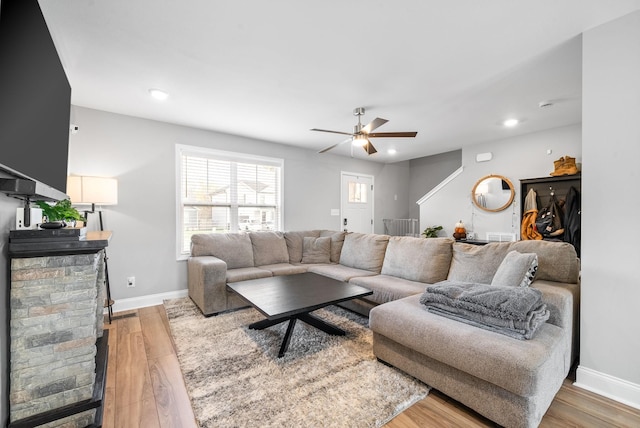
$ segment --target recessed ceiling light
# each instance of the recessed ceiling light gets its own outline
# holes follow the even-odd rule
[[[388,148],[387,153],[391,155],[395,155],[397,153],[396,149],[389,149]]]
[[[519,120],[517,119],[508,119],[504,121],[503,124],[506,127],[515,127],[519,122]]]
[[[160,89],[154,88],[148,90],[151,96],[155,99],[160,100],[164,100],[168,97],[168,93]]]

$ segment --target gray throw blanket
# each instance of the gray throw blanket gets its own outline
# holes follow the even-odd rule
[[[506,335],[520,340],[532,338],[538,328],[546,322],[550,314],[542,300],[542,295],[539,290],[527,287],[517,287],[495,286],[481,284],[444,281],[427,288],[420,301],[431,312],[462,322]]]

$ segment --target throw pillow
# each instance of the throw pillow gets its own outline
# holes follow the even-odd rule
[[[503,260],[495,274],[491,283],[492,286],[501,286],[528,287],[535,277],[538,265],[538,258],[536,253],[520,253],[516,251],[510,251]]]
[[[318,263],[330,263],[331,237],[304,237],[303,241],[302,264]]]

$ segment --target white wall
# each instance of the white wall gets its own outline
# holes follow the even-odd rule
[[[434,155],[410,160],[410,171],[409,194],[410,199],[409,212],[410,218],[420,218],[420,207],[416,202],[432,189],[438,185],[453,172],[461,166],[461,162],[462,150],[456,150]]]
[[[637,189],[640,179],[638,164],[640,157],[640,11],[585,32],[583,38],[583,151],[585,166],[583,177],[582,224],[582,299],[580,367],[577,372],[577,384],[628,403],[640,408],[640,323],[638,317],[640,298],[640,281],[637,268],[640,260],[640,248],[634,238],[640,206]]]
[[[576,157],[576,162],[581,163],[581,125],[574,125],[480,144],[469,145],[462,148],[462,160],[463,172],[420,207],[420,226],[422,230],[432,225],[442,225],[445,229],[440,232],[440,236],[452,236],[455,223],[459,220],[463,220],[468,232],[475,232],[478,239],[485,239],[486,232],[499,232],[516,233],[519,237],[520,199],[520,179],[547,177],[553,170],[553,161],[565,155]],[[471,202],[471,191],[476,181],[489,174],[498,174],[507,177],[514,185],[516,192],[513,205],[504,211],[496,213],[480,211]],[[476,154],[492,152],[492,161],[476,163]],[[553,150],[551,155],[545,154],[548,149]]]
[[[113,237],[108,248],[110,281],[113,296],[116,301],[115,309],[119,311],[118,300],[187,289],[186,261],[176,261],[175,236],[175,144],[186,144],[281,158],[285,159],[284,182],[284,224],[286,231],[316,228],[340,229],[340,217],[330,215],[331,208],[340,208],[340,174],[342,170],[375,176],[375,232],[383,233],[383,217],[407,217],[408,197],[409,163],[383,164],[326,154],[320,155],[313,151],[255,140],[78,107],[73,107],[73,122],[80,127],[78,134],[70,136],[69,163],[69,174],[117,177],[119,184],[118,206],[104,208],[105,229],[113,230]],[[126,288],[127,276],[136,276],[136,288]],[[97,214],[90,217],[89,229],[96,229]]]

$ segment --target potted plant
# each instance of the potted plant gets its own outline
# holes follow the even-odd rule
[[[43,228],[61,228],[66,226],[67,222],[84,220],[83,216],[74,208],[71,205],[71,201],[67,199],[59,201],[56,204],[52,205],[44,201],[34,201],[43,211],[43,217],[46,217],[46,221],[40,225]]]
[[[431,226],[433,227],[428,227],[423,231],[422,236],[423,234],[425,238],[435,238],[438,236],[438,232],[444,228],[441,226]]]

